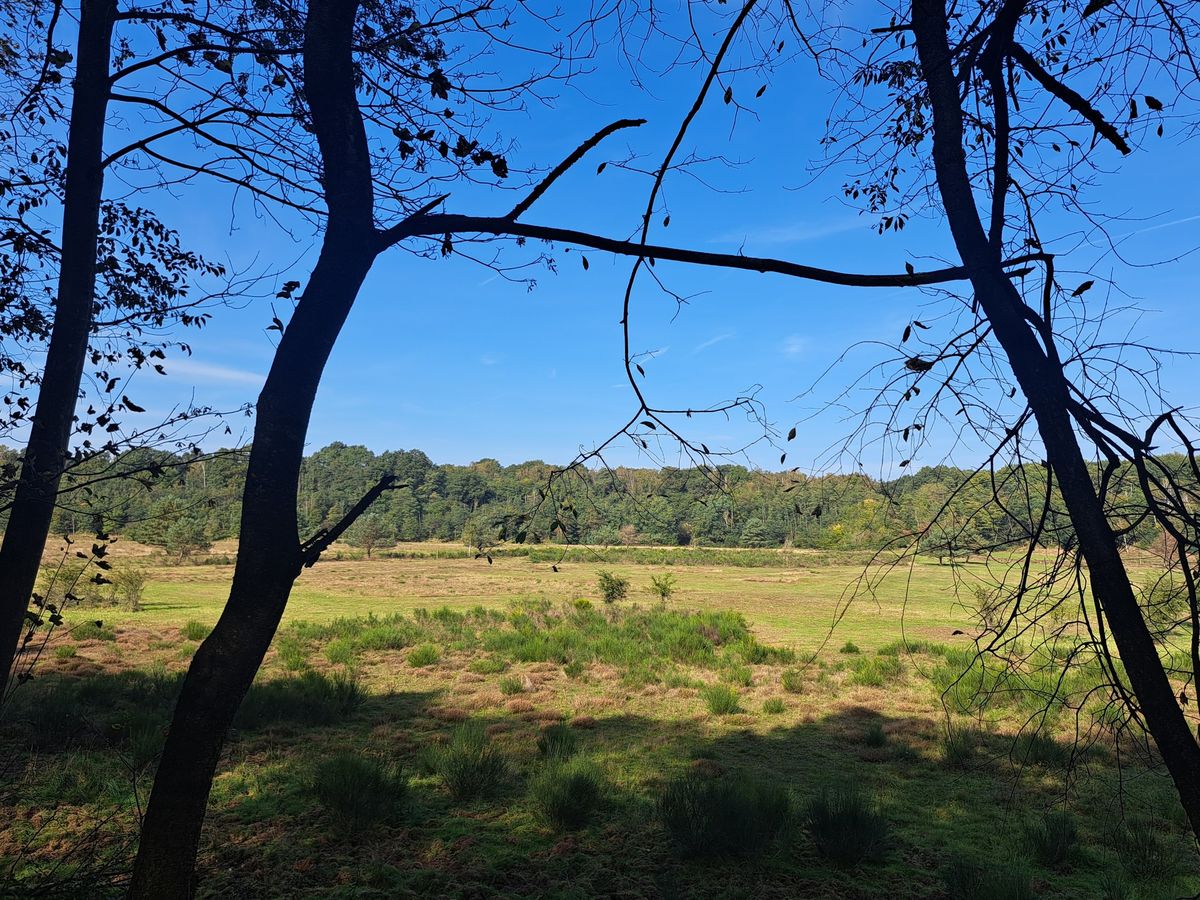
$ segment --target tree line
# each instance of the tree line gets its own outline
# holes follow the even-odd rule
[[[794,471],[768,471],[727,464],[708,468],[561,468],[536,460],[505,466],[488,457],[466,465],[436,464],[421,450],[373,451],[364,446],[335,442],[303,458],[296,511],[302,535],[316,534],[340,521],[369,488],[390,475],[396,482],[345,532],[345,541],[370,553],[398,542],[459,541],[482,550],[504,541],[599,545],[634,544],[763,548],[868,549],[916,541],[923,552],[951,558],[1024,545],[1042,509],[1029,503],[1045,493],[1045,467],[1033,464],[975,471],[942,464],[886,481],[859,473],[810,476]],[[55,534],[112,533],[183,557],[209,548],[216,540],[237,539],[248,450],[220,451],[189,462],[187,455],[147,449],[126,454],[122,466],[142,472],[136,479],[101,479],[111,460],[96,458],[72,471],[66,482],[83,484],[78,492],[66,491],[53,519]],[[1122,522],[1124,544],[1150,547],[1162,532],[1150,517],[1130,471],[1122,471],[1112,492],[1113,515]],[[1068,515],[1056,501],[1041,539],[1048,546],[1069,545],[1074,539]],[[1190,477],[1183,456],[1164,458],[1182,479]],[[14,465],[17,453],[5,449],[2,464]]]

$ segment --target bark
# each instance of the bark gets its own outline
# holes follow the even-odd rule
[[[186,677],[153,786],[129,892],[132,898],[181,898],[193,896],[195,860],[210,788],[229,726],[268,649],[305,558],[298,535],[296,517],[298,477],[309,420],[323,368],[380,245],[372,222],[373,200],[368,149],[355,91],[350,42],[357,4],[343,0],[311,0],[309,7],[304,48],[306,93],[322,157],[328,218],[321,252],[304,293],[283,336],[258,402],[256,424],[244,491],[238,559],[228,601],[217,626],[199,648]]]
[[[1178,704],[1141,610],[1083,454],[1070,415],[1068,381],[1061,365],[1039,344],[1025,319],[1023,299],[1002,269],[998,247],[989,243],[972,191],[963,143],[963,122],[959,92],[951,62],[945,0],[914,0],[912,22],[933,115],[933,156],[938,186],[951,231],[982,311],[987,316],[1033,412],[1051,466],[1075,530],[1090,579],[1091,591],[1104,613],[1144,721],[1175,784],[1194,831],[1200,837],[1200,749]]]
[[[93,320],[99,220],[103,180],[103,138],[109,92],[109,69],[116,0],[85,0],[81,3],[76,72],[72,92],[63,205],[62,248],[53,326],[42,379],[20,473],[0,551],[0,685],[8,683],[51,523],[70,439]]]

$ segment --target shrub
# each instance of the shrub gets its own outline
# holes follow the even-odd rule
[[[82,622],[71,627],[68,632],[74,639],[80,641],[89,640],[116,641],[115,631],[104,626],[102,621],[96,620]]]
[[[827,790],[811,801],[807,809],[806,822],[816,848],[820,855],[841,866],[852,867],[864,862],[881,860],[887,853],[889,825],[875,805],[854,789]]]
[[[354,646],[348,638],[337,638],[326,645],[325,652],[326,657],[331,664],[348,666],[352,664],[355,658]]]
[[[435,664],[440,660],[441,656],[440,650],[432,644],[422,644],[412,649],[408,656],[408,664],[412,667],[423,667]]]
[[[522,680],[515,676],[504,676],[498,680],[498,686],[501,693],[506,696],[512,696],[523,692],[524,688]]]
[[[603,601],[610,604],[623,599],[627,596],[629,583],[626,578],[616,575],[606,570],[597,571],[597,583]]]
[[[650,586],[649,590],[654,595],[662,602],[668,601],[674,593],[675,587],[675,575],[668,573],[660,575],[651,576]]]
[[[284,721],[313,725],[329,724],[350,717],[366,700],[366,694],[356,677],[352,673],[338,672],[331,676],[319,672],[307,671],[297,677],[278,678],[254,684],[244,699],[235,721],[238,727],[250,729]]]
[[[128,609],[135,612],[140,610],[145,588],[149,578],[145,569],[134,566],[120,568],[111,574],[111,578],[114,597],[119,597]]]
[[[803,673],[797,669],[786,669],[781,676],[781,683],[785,690],[792,693],[802,693],[804,689],[804,682]]]
[[[604,789],[604,781],[595,764],[586,758],[577,758],[568,761],[555,763],[549,766],[533,779],[530,785],[530,795],[535,807],[543,818],[556,828],[563,830],[576,830],[587,824],[602,800]]]
[[[341,822],[353,830],[367,824],[386,820],[395,816],[400,810],[407,791],[407,784],[394,769],[375,759],[350,752],[341,752],[323,760],[317,765],[311,779],[311,790],[316,799]]]
[[[785,703],[782,698],[772,697],[764,701],[763,706],[763,712],[771,715],[784,713],[786,707]]]
[[[738,664],[733,664],[726,667],[722,674],[723,679],[733,684],[747,687],[753,684],[753,671],[749,666]]]
[[[586,667],[584,663],[578,660],[572,660],[565,665],[563,669],[565,675],[570,678],[579,678],[585,673]]]
[[[942,756],[944,764],[951,768],[967,768],[972,764],[980,735],[976,728],[953,728],[946,733],[942,741]]]
[[[538,750],[541,755],[549,759],[562,760],[574,755],[578,747],[578,737],[575,731],[568,726],[561,723],[555,723],[545,727],[538,736],[537,743]]]
[[[895,680],[902,674],[903,668],[899,658],[894,656],[877,656],[858,660],[855,664],[853,672],[849,679],[849,683],[865,686],[881,687]]]
[[[710,684],[701,688],[700,692],[710,712],[715,715],[733,714],[740,710],[739,701],[740,695],[734,688],[723,684]]]
[[[75,657],[77,653],[76,645],[68,644],[57,646],[54,650],[54,657],[57,659],[69,659]]]
[[[276,644],[277,656],[287,671],[298,671],[307,668],[308,650],[303,641],[290,634],[281,635]]]
[[[943,871],[942,876],[948,900],[1033,900],[1034,896],[1031,874],[1025,865],[1018,863],[1002,865],[985,865],[954,856]]]
[[[207,638],[211,632],[212,628],[198,621],[192,620],[186,623],[181,630],[183,637],[187,640],[200,642]]]
[[[856,654],[860,653],[860,648],[851,641],[848,640],[840,649],[839,652],[845,654]]]
[[[1064,767],[1069,763],[1071,752],[1069,748],[1045,733],[1039,732],[1023,732],[1014,743],[1012,754],[1013,761],[1019,765],[1039,765],[1058,768]]]
[[[501,755],[492,747],[481,723],[470,721],[463,723],[454,730],[445,744],[429,747],[423,755],[423,762],[426,768],[443,782],[454,799],[460,802],[490,793],[497,788],[507,772],[507,764]]]
[[[868,724],[863,736],[863,740],[864,744],[870,747],[877,748],[885,746],[887,742],[887,735],[884,730],[882,722],[878,720],[873,720]]]
[[[1150,823],[1142,821],[1134,821],[1125,824],[1118,830],[1116,846],[1123,868],[1138,879],[1164,881],[1169,882],[1183,873],[1187,868],[1180,847],[1169,835]]]
[[[1026,827],[1025,832],[1026,841],[1036,861],[1044,867],[1053,867],[1062,864],[1072,855],[1079,842],[1077,825],[1073,816],[1066,811],[1056,810],[1045,814],[1041,820]]]
[[[686,856],[717,856],[742,853],[764,848],[783,830],[791,815],[791,801],[786,791],[776,783],[741,775],[713,779],[691,774],[668,785],[658,804],[659,818],[679,851]]]
[[[506,670],[509,664],[502,660],[491,657],[486,657],[474,660],[468,666],[469,671],[480,675],[497,674]]]

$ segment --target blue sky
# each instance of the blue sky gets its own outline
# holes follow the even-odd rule
[[[359,298],[326,371],[309,434],[311,450],[336,440],[383,449],[421,448],[436,461],[462,463],[488,456],[509,463],[538,458],[560,463],[607,435],[633,411],[621,363],[620,300],[631,262],[587,251],[590,267],[585,273],[577,251],[554,248],[558,272],[539,270],[533,292],[465,259],[427,261],[395,249],[380,259]],[[927,300],[916,292],[836,288],[753,274],[659,264],[657,270],[677,293],[693,297],[682,309],[644,283],[634,310],[634,347],[646,352],[647,386],[664,405],[701,406],[726,400],[759,383],[769,418],[783,429],[803,420],[787,464],[823,468],[830,464],[823,451],[846,435],[847,425],[836,412],[809,418],[871,354],[858,353],[812,394],[797,399],[846,348],[858,341],[893,340]],[[712,101],[700,116],[687,146],[736,162],[699,169],[707,183],[677,175],[667,185],[672,225],[652,230],[652,241],[777,257],[833,268],[872,272],[902,271],[904,261],[953,257],[940,221],[916,221],[900,235],[877,236],[871,219],[841,202],[839,174],[814,177],[805,166],[820,155],[818,143],[832,100],[809,64],[799,61],[772,76],[754,117]],[[521,163],[548,167],[602,125],[619,117],[642,116],[649,124],[611,137],[525,217],[530,221],[628,237],[645,202],[645,181],[611,166],[597,176],[596,165],[632,152],[656,160],[691,102],[698,74],[687,70],[653,81],[653,93],[632,83],[628,72],[601,56],[595,64],[610,74],[562,89],[553,105],[503,120]],[[1123,162],[1112,152],[1092,198],[1106,210],[1129,216],[1124,256],[1142,264],[1183,254],[1200,244],[1200,189],[1193,174],[1194,154],[1168,136]],[[169,377],[140,376],[130,395],[157,413],[186,398],[223,407],[254,399],[272,358],[271,301],[256,298],[235,309],[217,309],[210,327],[189,337],[195,354],[168,363]],[[179,227],[189,244],[238,268],[293,263],[286,275],[303,281],[313,247],[292,241],[215,189],[187,194],[164,216]],[[1130,267],[1096,249],[1084,249],[1065,265],[1114,279],[1142,310],[1133,332],[1153,342],[1180,348],[1200,347],[1195,304],[1197,256],[1156,268]],[[715,446],[737,446],[753,435],[753,427],[738,419],[689,422],[696,438]],[[450,211],[496,213],[511,207],[513,196],[475,193],[451,198]],[[1196,398],[1191,364],[1180,362],[1165,373],[1177,404],[1192,405]],[[745,461],[778,469],[778,452],[762,448]],[[734,78],[739,97],[752,94],[762,79]],[[923,462],[939,463],[948,437],[932,443]],[[508,247],[505,261],[528,259],[530,252]],[[636,464],[638,455],[626,448],[613,458]],[[1053,228],[1066,233],[1073,224],[1056,218]]]

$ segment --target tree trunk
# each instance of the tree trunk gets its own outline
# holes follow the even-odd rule
[[[341,0],[310,0],[304,48],[306,93],[324,164],[324,186],[329,215],[322,250],[305,291],[282,338],[257,405],[257,418],[244,490],[238,556],[229,599],[213,632],[200,646],[186,676],[151,793],[130,890],[130,898],[176,900],[193,895],[195,860],[210,788],[228,729],[269,647],[302,564],[296,513],[299,474],[309,420],[324,365],[380,246],[372,221],[373,201],[368,147],[355,93],[351,51],[352,28],[358,4]]]
[[[977,301],[991,324],[1034,414],[1052,471],[1056,477],[1089,572],[1091,590],[1104,613],[1147,728],[1158,747],[1195,832],[1200,837],[1200,749],[1181,711],[1140,608],[1072,424],[1067,378],[1062,367],[1042,349],[1025,321],[1022,298],[1000,265],[1000,256],[984,231],[970,183],[963,143],[963,117],[948,42],[945,0],[914,0],[912,18],[923,75],[928,87],[934,126],[933,155],[938,186],[954,240],[970,277]]]
[[[0,550],[0,687],[11,677],[13,663],[50,528],[69,443],[93,319],[100,206],[103,183],[103,139],[109,92],[109,67],[116,0],[82,0],[80,14],[76,72],[72,88],[63,207],[62,247],[53,325],[42,378],[20,474]]]

